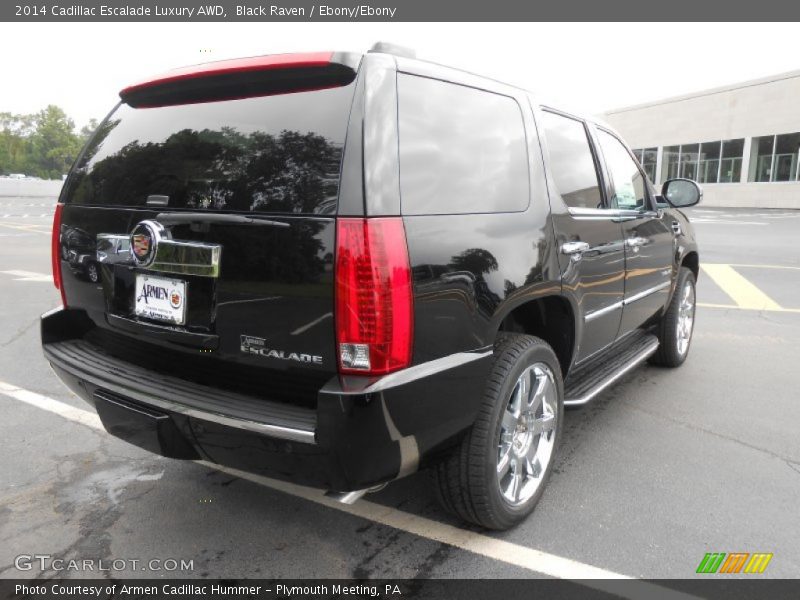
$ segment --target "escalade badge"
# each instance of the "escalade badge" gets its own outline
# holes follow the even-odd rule
[[[244,353],[263,356],[264,357],[310,364],[321,365],[323,360],[321,356],[292,352],[270,348],[266,344],[266,339],[248,335],[240,335],[240,350]]]

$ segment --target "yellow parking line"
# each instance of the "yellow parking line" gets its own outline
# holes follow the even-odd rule
[[[758,308],[748,307],[743,307],[731,304],[705,303],[698,302],[696,306],[707,308],[727,309],[740,310],[763,310]],[[785,308],[781,307],[778,309],[772,309],[773,312],[796,313],[800,313],[800,309],[792,308]]]
[[[36,233],[47,235],[51,235],[51,231],[42,231],[38,229],[33,229],[36,227],[46,227],[42,225],[14,225],[6,223],[0,223],[0,227],[4,227],[8,228],[27,232]]]
[[[702,264],[702,269],[740,308],[756,310],[767,310],[780,311],[781,307],[757,287],[727,264]]]
[[[739,268],[755,268],[764,269],[762,268],[771,269],[797,270],[800,271],[800,266],[778,265],[770,265],[748,264],[731,264],[728,266]]]

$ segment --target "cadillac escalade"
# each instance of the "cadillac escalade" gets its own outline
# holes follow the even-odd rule
[[[534,509],[554,468],[566,407],[584,405],[642,362],[676,368],[686,359],[692,337],[699,258],[692,226],[682,210],[701,200],[698,184],[685,179],[669,180],[657,191],[619,135],[603,122],[542,102],[523,89],[418,59],[406,51],[381,44],[366,54],[328,52],[251,57],[183,68],[128,86],[80,154],[65,183],[55,213],[52,241],[53,275],[64,305],[41,317],[44,355],[67,386],[94,406],[109,433],[169,458],[205,460],[325,489],[346,503],[391,481],[429,467],[443,506],[467,521],[495,530],[511,527]],[[95,269],[89,277],[69,261],[75,233],[80,232],[80,255]]]

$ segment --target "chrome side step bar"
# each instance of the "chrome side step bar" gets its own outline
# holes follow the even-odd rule
[[[581,366],[574,374],[570,374],[565,383],[565,407],[575,407],[585,405],[603,391],[612,385],[626,374],[644,362],[658,349],[659,343],[657,337],[651,334],[641,333],[631,340],[627,341],[622,347],[617,346],[618,352],[612,347],[611,352],[606,354],[609,358],[595,361],[585,366]]]

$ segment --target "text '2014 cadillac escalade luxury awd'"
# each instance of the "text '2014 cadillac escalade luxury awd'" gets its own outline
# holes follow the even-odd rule
[[[620,137],[604,124],[538,102],[529,92],[475,75],[417,60],[407,52],[383,46],[365,54],[325,53],[265,56],[187,67],[128,87],[81,153],[65,183],[55,214],[52,242],[53,274],[64,304],[41,318],[43,353],[63,382],[94,406],[108,432],[166,457],[204,460],[325,489],[343,501],[430,466],[442,504],[461,518],[489,528],[509,528],[529,514],[543,493],[561,437],[564,406],[584,404],[644,360],[674,368],[686,359],[693,330],[698,254],[692,227],[680,208],[698,203],[702,192],[692,180],[669,180],[658,194]],[[75,267],[75,255],[94,270]]]

